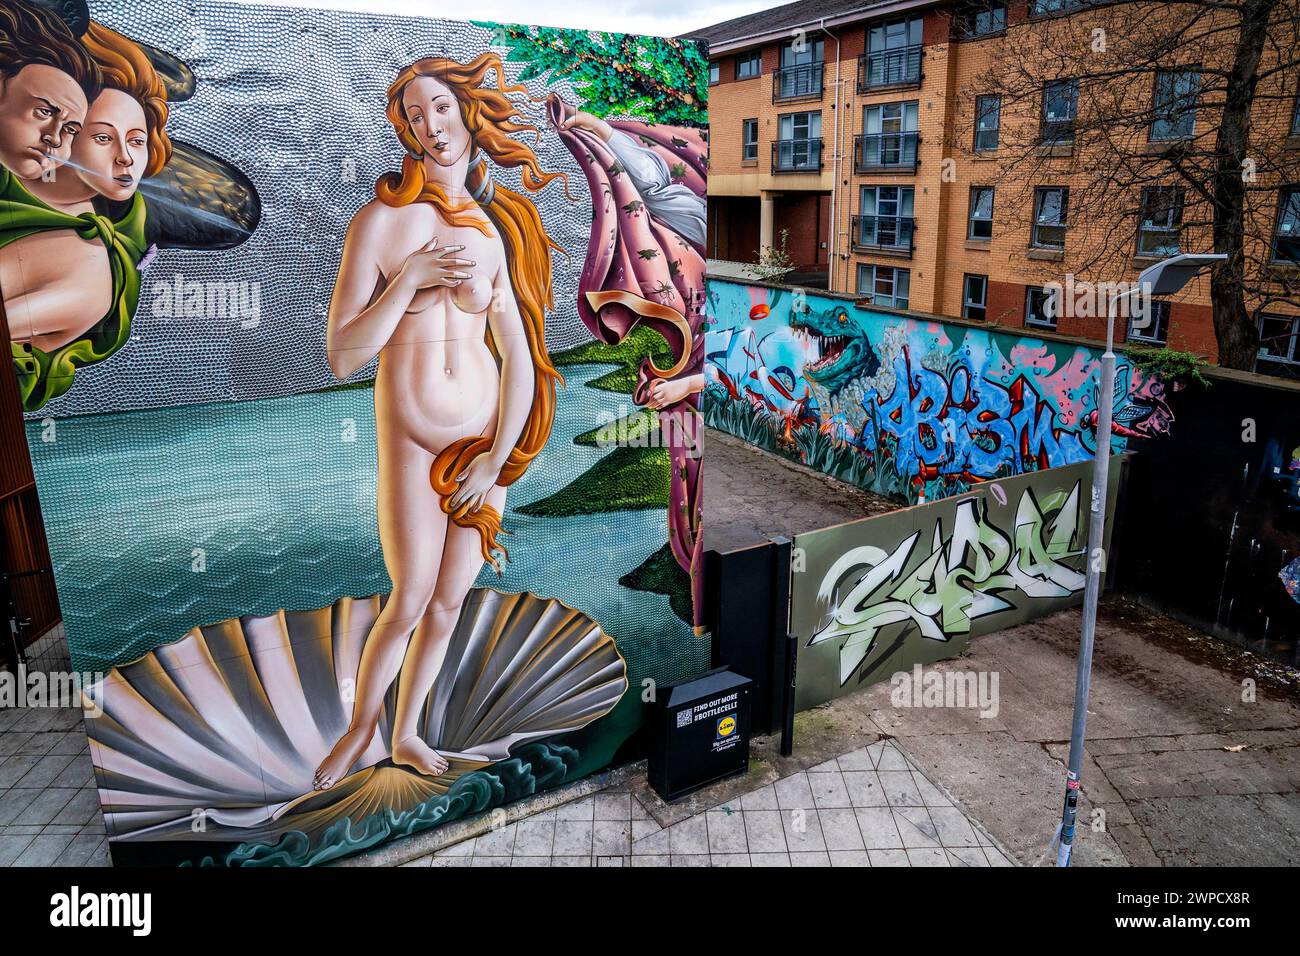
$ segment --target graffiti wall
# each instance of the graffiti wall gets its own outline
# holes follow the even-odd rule
[[[959,656],[973,638],[1082,602],[1089,504],[1092,496],[1091,463],[1077,463],[979,484],[973,492],[796,536],[792,555],[791,630],[798,640],[796,709],[806,709],[923,663]],[[1121,469],[1128,456],[1112,458],[1108,489],[1107,550]]]
[[[688,677],[708,667],[708,644],[697,636],[700,541],[700,393],[704,386],[705,54],[677,40],[208,2],[0,0],[0,289],[74,669],[86,675],[87,730],[114,860],[255,864],[313,864],[535,793],[607,766],[640,725],[642,700],[627,688]]]
[[[1224,372],[1207,374],[1208,386],[1192,384],[1173,397],[1172,406],[1180,420],[1195,424],[1160,441],[1134,443],[1141,452],[1135,457],[1116,534],[1118,585],[1126,592],[1201,629],[1296,666],[1300,664],[1300,385],[1266,377]]]
[[[708,425],[867,489],[916,501],[923,490],[928,500],[964,492],[981,482],[1089,460],[1096,442],[1098,353],[1085,347],[953,322],[930,321],[856,307],[852,300],[781,287],[708,280],[707,384],[702,408]],[[1113,403],[1115,451],[1134,438],[1166,434],[1174,421],[1163,383],[1120,357]]]

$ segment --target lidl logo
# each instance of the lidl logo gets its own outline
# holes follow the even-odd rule
[[[737,727],[734,715],[729,715],[718,719],[716,731],[718,739],[723,739],[728,737],[735,733]]]

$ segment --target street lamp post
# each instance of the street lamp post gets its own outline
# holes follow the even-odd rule
[[[1114,327],[1119,299],[1143,292],[1148,295],[1170,295],[1178,291],[1200,272],[1227,259],[1225,254],[1182,254],[1163,260],[1142,271],[1134,287],[1107,297],[1107,348],[1100,361],[1100,378],[1097,405],[1097,438],[1094,462],[1086,567],[1086,579],[1070,749],[1067,769],[1066,792],[1059,834],[1057,867],[1069,866],[1076,827],[1097,610],[1105,558],[1103,547],[1106,515],[1116,358],[1114,351]]]

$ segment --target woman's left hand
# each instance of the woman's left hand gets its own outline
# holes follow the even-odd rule
[[[475,458],[458,478],[460,484],[458,488],[448,499],[453,511],[463,503],[468,503],[470,512],[477,512],[481,507],[487,495],[495,485],[501,470],[491,459],[491,455],[484,453]]]
[[[687,378],[671,380],[656,379],[650,386],[648,398],[646,403],[647,407],[656,410],[661,410],[685,399],[691,392],[691,383]]]

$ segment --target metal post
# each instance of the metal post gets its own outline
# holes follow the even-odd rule
[[[1095,451],[1086,563],[1086,581],[1082,621],[1080,651],[1077,664],[1076,689],[1064,803],[1056,866],[1069,866],[1076,826],[1095,629],[1099,596],[1105,565],[1104,540],[1111,441],[1111,426],[1116,357],[1113,351],[1113,334],[1118,295],[1108,300],[1107,350],[1101,358],[1097,416],[1097,446]]]
[[[792,756],[795,712],[795,695],[797,679],[797,659],[798,637],[793,634],[786,634],[786,651],[784,681],[784,690],[780,750],[781,756]]]
[[[20,619],[16,594],[13,588],[13,580],[17,578],[43,574],[48,569],[37,569],[32,571],[10,572],[0,572],[0,626],[7,632],[8,644],[7,652],[0,656],[0,664],[8,664],[12,669],[13,673],[21,679],[22,669],[28,664],[21,633],[22,629],[31,623],[30,619]]]

